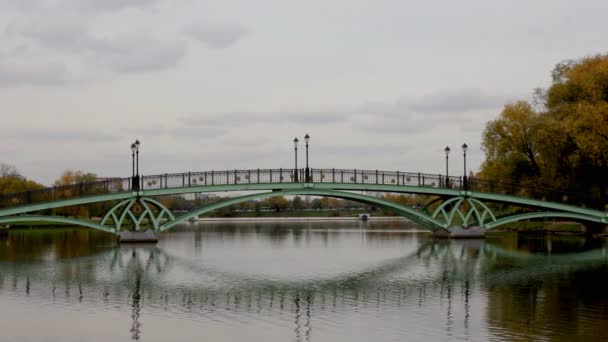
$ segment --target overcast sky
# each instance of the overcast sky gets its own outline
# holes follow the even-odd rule
[[[469,143],[468,165],[476,170],[484,157],[479,145],[484,124],[497,116],[505,102],[529,98],[533,88],[548,86],[552,67],[561,60],[607,52],[608,1],[515,0],[503,1],[312,0],[302,1],[270,0],[0,0],[0,162],[15,164],[24,176],[49,184],[66,168],[82,169],[103,176],[130,176],[130,144],[138,137],[142,143],[140,165],[143,174],[198,170],[246,168],[288,168],[293,166],[293,137],[311,134],[311,166],[317,168],[346,168],[444,172],[444,146],[452,146],[451,171],[462,174],[461,143]]]

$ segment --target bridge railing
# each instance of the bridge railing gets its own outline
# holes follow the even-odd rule
[[[589,203],[585,193],[562,192],[536,184],[515,184],[507,182],[469,178],[465,183],[461,177],[447,177],[439,174],[417,173],[394,171],[347,169],[310,169],[307,176],[306,169],[262,169],[209,171],[165,174],[146,176],[141,176],[138,183],[141,190],[165,189],[197,186],[243,184],[278,183],[300,183],[308,181],[318,183],[368,184],[389,185],[400,185],[441,188],[464,189],[464,185],[469,190],[536,198],[559,202]],[[114,178],[85,183],[51,187],[42,189],[10,194],[0,195],[0,208],[12,207],[21,205],[46,202],[93,195],[130,191],[136,188],[136,182],[130,178]]]
[[[109,193],[114,193],[128,191],[131,187],[132,178],[117,178],[112,179],[58,186],[15,193],[0,195],[0,208],[7,207],[12,207],[27,204],[40,203],[67,199]]]

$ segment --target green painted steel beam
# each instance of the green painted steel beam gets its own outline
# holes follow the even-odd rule
[[[395,185],[344,183],[260,183],[256,184],[238,184],[216,185],[209,185],[161,189],[143,190],[140,192],[142,196],[157,196],[198,192],[248,191],[284,190],[307,189],[342,190],[359,191],[391,192],[451,196],[457,196],[461,194],[460,190],[432,187],[417,186]]]
[[[529,213],[510,216],[502,218],[490,223],[486,224],[485,227],[487,229],[492,229],[505,224],[529,219],[546,218],[567,218],[588,221],[593,222],[606,223],[607,219],[577,213],[563,212],[536,212],[534,213]]]
[[[510,203],[516,205],[529,206],[533,207],[571,212],[597,217],[608,217],[608,213],[602,211],[579,207],[571,205],[528,198],[508,195],[478,192],[466,192],[466,195],[479,200],[484,200],[492,202]]]
[[[138,196],[136,192],[122,192],[118,193],[115,193],[99,195],[94,195],[82,197],[47,202],[25,205],[10,208],[0,209],[0,217],[21,214],[23,213],[39,211],[56,208],[102,202],[127,199]]]
[[[104,226],[96,222],[88,220],[71,218],[58,216],[30,215],[24,216],[18,216],[0,217],[0,225],[11,224],[39,223],[41,222],[48,223],[56,223],[81,226],[96,229],[113,234],[117,234],[115,230],[109,227]]]
[[[211,204],[180,216],[174,220],[161,225],[160,232],[164,231],[171,228],[179,223],[206,213],[228,206],[252,200],[256,200],[278,196],[302,195],[323,196],[347,199],[366,203],[393,210],[399,214],[422,224],[427,228],[433,231],[443,229],[443,224],[421,212],[411,208],[388,201],[373,197],[349,192],[310,188],[303,188],[299,189],[266,192],[247,195],[233,198]]]
[[[122,200],[139,196],[146,197],[182,194],[200,192],[258,191],[265,191],[274,190],[279,191],[313,189],[320,190],[368,191],[402,193],[443,196],[444,197],[454,197],[463,196],[491,202],[498,202],[574,213],[599,218],[608,218],[608,213],[602,211],[578,207],[570,205],[527,198],[500,194],[475,192],[444,188],[419,186],[348,183],[261,183],[257,184],[243,184],[211,185],[145,190],[137,192],[127,192],[97,195],[21,206],[10,208],[0,209],[0,217],[38,211],[55,208],[116,200]]]

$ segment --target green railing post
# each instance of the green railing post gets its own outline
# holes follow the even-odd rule
[[[257,172],[257,182],[259,185],[260,181],[260,170],[258,167]]]
[[[212,170],[211,173],[211,185],[214,185],[214,170]]]
[[[335,168],[332,168],[332,183],[335,183]]]
[[[280,172],[279,183],[282,183],[283,182],[282,169],[281,167],[279,170]]]
[[[248,182],[250,185],[251,181],[251,170],[248,170]]]
[[[419,171],[417,175],[418,179],[418,186],[422,185],[421,184],[421,181],[420,183],[421,177],[420,173]]]
[[[188,187],[192,186],[191,185],[191,172],[188,172]]]
[[[399,171],[397,171],[397,185],[399,185]]]
[[[237,171],[235,168],[234,172],[235,170],[234,175],[234,184],[237,184]]]
[[[357,181],[357,172],[355,168],[354,170],[354,182],[356,185]]]
[[[272,169],[269,170],[270,179],[270,183],[273,183],[273,178],[272,175],[273,177],[272,173]]]
[[[377,185],[378,183],[378,170],[375,170],[375,181]]]

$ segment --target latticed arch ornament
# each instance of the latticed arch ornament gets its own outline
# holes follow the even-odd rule
[[[100,223],[104,226],[111,226],[116,232],[126,230],[127,227],[131,227],[135,231],[139,231],[148,228],[158,231],[160,226],[163,221],[170,221],[175,219],[174,215],[161,203],[150,198],[139,197],[141,198],[133,198],[122,201],[111,208],[108,212],[102,219]]]
[[[478,200],[473,198],[455,197],[444,202],[433,211],[431,217],[443,223],[447,228],[461,223],[463,227],[467,227],[476,224],[483,228],[486,223],[496,222],[496,218],[494,214],[485,204]]]

